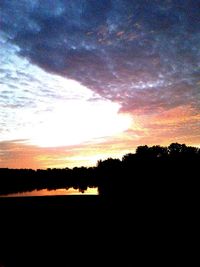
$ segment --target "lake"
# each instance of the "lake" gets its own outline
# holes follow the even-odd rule
[[[0,195],[0,197],[28,197],[33,196],[31,197],[42,196],[47,196],[72,195],[98,195],[98,188],[89,188],[88,186],[87,190],[81,191],[78,189],[70,188],[68,189],[64,188],[52,190],[48,189],[35,190],[31,191],[14,193],[5,195]]]

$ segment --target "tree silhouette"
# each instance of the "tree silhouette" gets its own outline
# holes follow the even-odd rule
[[[32,191],[36,189],[49,189],[68,188],[72,187],[78,190],[83,193],[88,187],[98,187],[101,196],[118,197],[119,195],[124,196],[123,189],[131,195],[138,188],[138,192],[143,189],[148,196],[149,191],[154,192],[158,185],[162,185],[171,183],[171,186],[175,188],[178,180],[185,175],[192,177],[196,175],[193,173],[197,170],[200,159],[200,149],[196,147],[188,146],[184,144],[172,143],[168,147],[164,147],[157,145],[150,147],[146,145],[137,147],[136,153],[129,153],[123,156],[122,160],[110,158],[103,160],[99,160],[96,167],[79,167],[59,169],[56,168],[44,170],[18,169],[10,169],[4,168],[0,169],[0,194],[6,194],[19,192]]]
[[[136,155],[140,157],[145,158],[149,157],[149,147],[146,145],[142,146],[138,146],[136,150]]]
[[[161,147],[163,146],[155,145],[157,146],[153,146],[149,148],[149,151],[150,157],[157,158],[161,158],[161,157],[163,158],[167,156],[168,152],[167,148],[165,147]]]
[[[173,143],[168,147],[169,156],[170,155],[172,157],[176,157],[180,155],[181,155],[186,148],[186,145],[185,144]]]

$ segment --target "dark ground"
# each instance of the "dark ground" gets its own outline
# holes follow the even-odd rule
[[[163,155],[163,157],[146,157],[146,153],[164,150],[160,147],[149,148],[141,147],[145,157],[141,159],[138,154],[129,154],[121,161],[114,159],[109,159],[99,163],[96,172],[100,196],[61,196],[10,198],[0,198],[0,264],[6,267],[27,266],[70,266],[120,266],[124,267],[141,266],[174,266],[178,267],[185,266],[200,266],[199,259],[194,256],[199,254],[198,247],[199,240],[198,236],[199,230],[199,174],[199,150],[190,148],[186,149],[187,154],[178,152],[177,156]],[[5,185],[2,178],[2,190],[14,187],[12,181],[16,181],[16,175],[11,180],[5,179]],[[88,170],[84,168],[73,171],[73,175],[80,171],[80,177],[84,174],[94,174],[94,169]],[[62,185],[63,181],[59,175],[50,182],[57,181]],[[175,151],[179,148],[188,148],[183,145],[174,144]],[[195,154],[191,157],[191,149]],[[18,182],[16,185],[25,185]],[[45,180],[49,183],[49,179]]]
[[[149,199],[145,199],[138,201],[118,203],[113,203],[98,196],[59,196],[51,197],[35,197],[0,199],[1,229],[1,243],[0,258],[3,265],[8,267],[21,266],[113,266],[183,266],[182,263],[185,259],[184,249],[188,239],[188,232],[186,229],[188,218],[187,208],[183,202],[179,202],[157,203],[156,205]]]

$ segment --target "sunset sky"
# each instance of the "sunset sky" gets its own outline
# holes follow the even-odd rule
[[[0,0],[0,167],[19,168],[35,168],[89,166],[94,166],[98,160],[110,157],[120,158],[124,154],[135,151],[138,145],[169,145],[172,141],[200,147],[200,0],[194,0],[51,0]]]

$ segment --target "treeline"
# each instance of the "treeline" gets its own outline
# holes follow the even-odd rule
[[[91,168],[82,167],[78,168],[76,167],[72,169],[66,168],[62,169],[52,168],[54,169],[49,168],[46,170],[37,169],[39,170],[25,169],[9,169],[5,168],[0,170],[0,194],[7,194],[21,192],[32,191],[36,189],[38,190],[43,189],[47,189],[51,190],[55,189],[64,188],[68,189],[70,188],[79,189],[80,192],[84,192],[88,187],[97,187],[98,185],[97,181],[94,174],[96,168],[89,167]]]
[[[186,146],[185,144],[173,143],[167,147],[157,146],[148,147],[147,145],[138,147],[135,153],[130,153],[123,156],[122,160],[109,158],[105,160],[99,160],[96,167],[76,167],[72,169],[66,168],[62,169],[50,168],[46,170],[18,169],[10,169],[4,168],[0,169],[0,194],[4,194],[29,191],[43,189],[73,188],[78,189],[82,192],[89,187],[99,187],[99,194],[108,197],[115,197],[127,195],[131,196],[142,195],[149,195],[150,191],[156,195],[160,189],[161,194],[168,190],[172,193],[173,190],[179,190],[188,179],[194,179],[198,170],[198,166],[200,162],[200,149],[196,147]]]
[[[167,147],[157,146],[159,145],[148,147],[147,145],[143,146],[139,146],[136,150],[136,153],[130,153],[123,156],[122,160],[110,158],[106,160],[98,162],[98,172],[102,178],[99,182],[99,193],[108,197],[112,196],[116,199],[129,198],[137,197],[137,200],[143,197],[145,200],[155,198],[155,202],[162,199],[168,199],[181,198],[183,193],[187,195],[188,194],[192,184],[196,184],[196,180],[198,179],[199,166],[200,162],[200,149],[196,147],[186,146],[185,144],[173,143]]]

